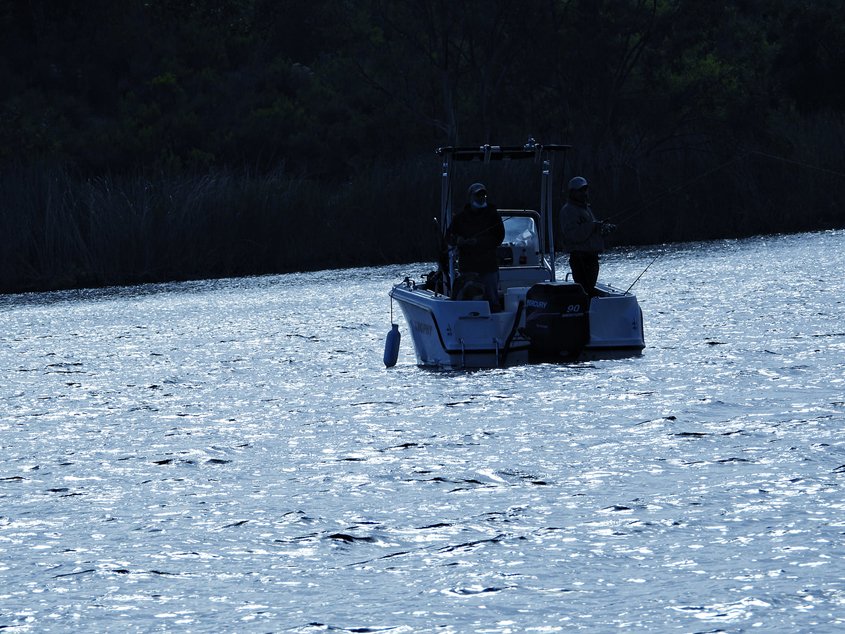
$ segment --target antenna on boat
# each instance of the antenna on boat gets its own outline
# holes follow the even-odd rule
[[[537,143],[533,138],[529,138],[528,143],[524,146],[527,150],[534,149],[537,160],[542,160],[541,179],[541,214],[545,225],[541,228],[548,246],[547,251],[550,258],[551,281],[555,281],[556,277],[555,258],[555,246],[554,242],[555,230],[553,203],[556,150],[562,150],[563,162],[561,170],[565,170],[566,151],[570,147],[557,145],[543,146]]]
[[[444,244],[447,230],[452,221],[452,205],[451,176],[452,158],[450,152],[444,152],[443,157],[441,171],[441,212],[439,229],[440,235],[440,239]],[[451,295],[452,287],[454,280],[454,258],[452,253],[447,250],[448,264],[448,270],[442,271],[444,279],[443,287],[444,294]],[[438,269],[440,269],[440,262],[438,262]]]
[[[542,163],[541,186],[541,216],[545,225],[546,239],[548,242],[548,253],[550,253],[550,281],[554,282],[556,279],[556,273],[554,259],[554,225],[552,219],[552,193],[551,170],[551,158],[544,158]]]

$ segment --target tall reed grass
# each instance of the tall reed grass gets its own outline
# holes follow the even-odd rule
[[[744,237],[759,234],[788,233],[810,230],[845,227],[845,122],[841,114],[822,114],[806,117],[782,112],[769,126],[778,133],[756,144],[700,143],[694,150],[691,146],[659,150],[628,160],[623,149],[618,148],[607,161],[581,152],[573,171],[582,171],[593,182],[592,195],[594,209],[601,218],[611,216],[620,226],[614,237],[618,244],[657,244],[667,242]]]
[[[432,231],[425,214],[417,213],[420,207],[434,208],[436,193],[430,187],[430,173],[424,176],[413,167],[373,170],[365,180],[331,186],[283,174],[257,175],[225,169],[198,176],[108,176],[80,179],[63,167],[27,166],[0,171],[0,232],[6,245],[0,253],[0,292],[7,292],[130,284],[158,281],[226,277],[434,258],[434,242],[421,242],[416,238]]]
[[[289,175],[283,170],[267,175],[221,168],[202,175],[110,175],[84,178],[63,167],[29,165],[0,169],[0,293],[209,278],[435,260],[437,243],[433,218],[439,214],[439,169],[432,157],[400,164],[374,166],[345,183],[323,183]],[[791,128],[778,150],[767,152],[736,150],[732,153],[665,151],[629,161],[620,147],[604,158],[579,149],[557,176],[564,181],[578,172],[590,178],[596,214],[619,223],[614,244],[648,244],[845,227],[845,166],[841,149],[845,144],[845,126],[840,118],[819,118]],[[526,171],[504,168],[459,177],[455,188],[456,203],[472,180],[487,180],[492,197],[501,208],[537,204],[540,190]],[[555,192],[555,209],[563,202],[561,190]]]

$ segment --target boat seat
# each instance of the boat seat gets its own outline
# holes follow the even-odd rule
[[[457,300],[473,300],[484,299],[484,287],[477,279],[477,275],[473,273],[466,273],[457,275],[451,291],[450,299]]]

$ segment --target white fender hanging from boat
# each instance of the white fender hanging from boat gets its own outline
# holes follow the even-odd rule
[[[401,335],[398,328],[398,324],[393,323],[391,329],[388,333],[386,338],[383,361],[386,367],[392,367],[397,364]]]

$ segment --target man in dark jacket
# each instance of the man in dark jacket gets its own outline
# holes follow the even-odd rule
[[[499,275],[497,249],[504,239],[505,232],[503,222],[495,206],[488,203],[486,187],[480,183],[474,183],[468,190],[469,200],[460,214],[456,215],[447,231],[447,241],[450,246],[456,246],[458,251],[458,268],[465,283],[468,277],[484,287],[484,295],[493,311],[500,310],[498,291]]]
[[[568,201],[560,211],[560,222],[565,251],[570,253],[569,261],[573,279],[576,283],[580,284],[589,295],[594,295],[599,272],[599,255],[604,249],[604,236],[615,229],[615,225],[597,220],[593,214],[589,201],[588,184],[585,178],[578,176],[571,179],[568,186]]]

